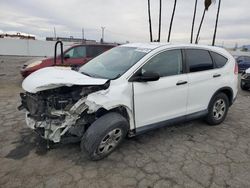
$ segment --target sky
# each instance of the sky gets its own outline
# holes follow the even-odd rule
[[[0,0],[0,33],[13,33],[20,32],[35,35],[37,39],[45,39],[46,36],[50,37],[54,36],[54,26],[58,37],[82,37],[82,28],[84,28],[85,38],[99,41],[101,37],[101,27],[105,27],[104,40],[108,42],[149,42],[149,30],[147,6],[147,0],[51,0]],[[221,0],[221,9],[216,44],[230,47],[234,47],[237,43],[238,46],[250,44],[250,15],[249,10],[250,4],[250,0]],[[192,19],[195,0],[177,0],[176,12],[172,30],[171,42],[182,43],[188,43],[190,40]],[[218,3],[219,0],[214,4],[212,4],[206,14],[200,37],[200,44],[211,44],[212,41]],[[174,0],[162,0],[162,22],[161,41],[166,43]],[[158,39],[158,26],[159,4],[159,0],[151,0],[151,9],[154,39]],[[204,0],[198,0],[198,7],[195,30],[196,35],[198,27],[204,8]]]

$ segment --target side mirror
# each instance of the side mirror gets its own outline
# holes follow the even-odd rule
[[[64,57],[64,59],[69,59],[70,57],[70,55],[69,54],[65,54]]]
[[[160,75],[158,73],[152,72],[146,72],[141,75],[139,76],[134,76],[128,81],[135,82],[147,82],[156,81],[160,79]]]

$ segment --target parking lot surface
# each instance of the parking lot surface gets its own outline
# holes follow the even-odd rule
[[[243,92],[240,89],[236,103],[231,107],[225,122],[219,126],[209,127],[201,120],[185,123],[170,127],[162,128],[131,139],[127,139],[117,150],[106,159],[96,162],[89,161],[84,154],[80,150],[79,144],[56,145],[47,152],[44,141],[40,139],[30,129],[26,128],[24,117],[24,112],[20,112],[16,109],[20,102],[19,98],[19,94],[22,90],[20,85],[22,80],[19,74],[19,70],[22,64],[30,58],[20,57],[0,57],[0,187],[103,187],[141,187],[145,188],[178,187],[188,187],[192,188],[201,187],[219,188],[223,187],[227,188],[231,187],[236,188],[250,187],[250,92]]]

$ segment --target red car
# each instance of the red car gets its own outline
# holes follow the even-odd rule
[[[63,55],[64,59],[64,63],[63,66],[68,66],[76,68],[81,66],[86,63],[93,58],[110,49],[116,46],[117,45],[103,44],[82,44],[80,45],[76,45],[71,47],[64,51]],[[33,72],[42,68],[47,67],[54,66],[54,58],[48,58],[46,59],[34,61],[33,63],[23,65],[20,72],[23,77],[26,77]],[[58,54],[56,62],[56,66],[61,65],[61,56],[59,55]]]

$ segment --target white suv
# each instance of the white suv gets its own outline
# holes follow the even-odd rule
[[[229,108],[233,103],[236,97],[238,80],[238,67],[233,57],[223,49],[215,47],[194,45],[176,45],[155,43],[145,44],[127,44],[114,48],[95,58],[85,65],[77,72],[69,68],[57,67],[44,68],[32,74],[24,80],[22,85],[26,93],[21,93],[22,103],[19,109],[26,109],[26,121],[28,126],[40,134],[43,138],[55,142],[81,141],[81,146],[92,160],[99,160],[110,154],[121,142],[127,136],[134,136],[149,130],[192,119],[204,118],[209,125],[217,125],[224,121]]]

